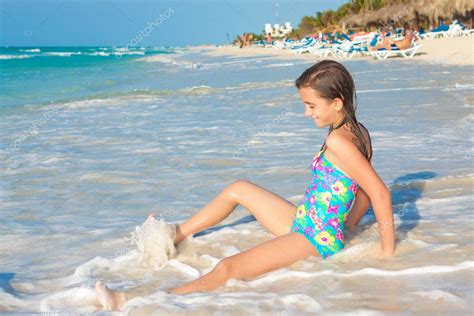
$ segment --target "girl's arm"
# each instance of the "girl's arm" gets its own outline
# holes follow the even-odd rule
[[[370,200],[366,193],[364,192],[362,188],[359,188],[355,198],[355,201],[353,206],[349,213],[348,217],[345,224],[347,228],[351,228],[356,226],[358,224],[360,220],[365,214],[370,206]]]
[[[362,154],[351,140],[337,133],[331,133],[327,138],[326,143],[328,148],[334,157],[334,163],[355,180],[368,196],[372,204],[379,227],[381,242],[381,250],[383,255],[392,255],[394,251],[395,237],[393,218],[393,212],[391,202],[391,196],[389,190],[368,161]]]

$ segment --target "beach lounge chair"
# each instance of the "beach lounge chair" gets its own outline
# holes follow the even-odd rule
[[[437,37],[441,37],[442,35],[442,33],[438,32],[433,32],[429,31],[431,32],[425,32],[427,33],[420,34],[420,36],[422,39],[426,39],[431,40]]]
[[[317,42],[314,38],[310,38],[305,42],[307,43],[299,46],[292,46],[291,48],[291,52],[296,55],[299,55],[303,53],[310,52],[312,49],[317,48],[322,46],[322,44]]]
[[[463,29],[463,25],[462,25],[456,20],[448,26],[443,23],[438,27],[433,29],[429,32],[422,34],[420,34],[420,37],[424,39],[425,38],[431,40],[437,37],[443,37],[450,38],[456,36],[460,36],[465,35],[465,33]]]
[[[462,31],[462,35],[463,35],[469,36],[474,33],[474,29],[465,29]]]
[[[444,26],[441,31],[440,31],[437,33],[444,37],[451,38],[455,36],[459,36],[463,35],[463,25],[462,25],[456,20],[454,20],[452,24],[450,24],[446,31],[446,25],[442,25],[440,26]]]
[[[371,47],[375,47],[377,45],[379,38],[380,34],[376,33],[373,37],[368,44]]]
[[[333,48],[331,47],[313,47],[309,52],[314,55],[318,56],[320,58],[324,58],[328,56],[329,54],[333,54],[335,56],[333,52]]]
[[[442,37],[444,32],[449,30],[449,26],[448,26],[443,23],[441,25],[436,28],[431,29],[429,32],[427,32],[420,34],[420,36],[422,39],[426,39],[431,40],[437,37]]]
[[[285,49],[286,47],[285,43],[282,41],[274,41],[272,46],[270,46],[274,49]]]
[[[388,58],[388,57],[401,56],[405,58],[412,58],[416,53],[421,45],[414,42],[412,42],[411,46],[408,48],[403,50],[395,49],[390,50],[382,49],[375,51],[369,51],[368,54],[380,60],[384,60]]]
[[[344,33],[342,33],[341,36],[344,40],[348,41],[352,41],[348,35]]]
[[[295,40],[291,39],[285,39],[284,42],[286,48],[290,47],[294,45],[295,45]]]
[[[463,30],[461,26],[461,25],[453,23],[450,27],[448,31],[447,31],[442,35],[445,37],[452,37],[450,38],[457,36],[462,36],[463,34]]]
[[[368,51],[367,47],[364,42],[345,42],[340,45],[337,45],[333,47],[332,53],[336,56],[343,58],[350,59],[354,56],[355,53],[359,53],[364,54]]]
[[[461,30],[458,32],[460,33],[455,35],[466,36],[470,36],[473,32],[474,34],[474,29],[467,29],[467,27],[462,23],[457,20],[454,20],[453,23],[454,24],[458,25]]]

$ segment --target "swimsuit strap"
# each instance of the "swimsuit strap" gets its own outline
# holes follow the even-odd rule
[[[365,126],[361,123],[358,123],[367,131],[368,135],[369,141],[368,147],[371,147],[369,148],[367,148],[369,152],[368,153],[369,156],[368,161],[370,162],[372,158],[373,152],[372,143],[371,139],[370,134]],[[325,151],[326,147],[327,149],[326,142],[326,138],[320,149],[319,154],[320,154]],[[339,128],[349,121],[350,120],[346,117],[340,125],[333,129],[333,130]]]
[[[349,117],[345,117],[343,121],[336,127],[331,129],[330,132],[333,130],[337,129],[344,125],[346,123],[350,121],[348,118]],[[326,144],[326,139],[321,147],[320,152],[320,153],[325,150],[322,149],[324,148]]]

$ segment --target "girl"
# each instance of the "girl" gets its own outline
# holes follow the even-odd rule
[[[339,252],[344,246],[344,228],[356,225],[372,203],[379,227],[381,239],[381,257],[391,256],[394,251],[394,228],[390,192],[371,165],[372,149],[370,137],[367,129],[355,119],[356,99],[354,82],[350,74],[343,65],[334,61],[323,60],[304,71],[295,83],[304,106],[305,116],[311,117],[319,128],[329,127],[328,135],[318,154],[311,161],[310,167],[313,178],[298,206],[271,192],[249,181],[237,180],[228,186],[195,215],[181,225],[177,225],[173,243],[178,243],[189,236],[221,222],[240,204],[247,208],[267,231],[273,234],[275,238],[238,254],[223,259],[207,274],[189,283],[167,290],[171,293],[182,294],[213,290],[225,285],[229,279],[251,279],[270,271],[291,265],[296,262],[312,256],[327,258]],[[98,281],[96,285],[97,298],[105,310],[119,309],[128,298],[123,292],[112,291]]]

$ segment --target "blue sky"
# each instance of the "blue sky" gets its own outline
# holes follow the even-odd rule
[[[295,27],[303,15],[314,15],[316,11],[335,9],[347,1],[337,0],[287,0],[281,1],[259,0],[157,0],[153,1],[127,0],[0,0],[0,46],[103,46],[110,45],[125,46],[138,36],[139,46],[180,46],[202,44],[221,44],[227,42],[227,32],[231,40],[238,34],[246,31],[260,33],[263,29],[265,23],[275,23],[276,2],[279,7],[279,23],[290,21]]]

